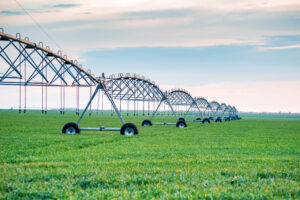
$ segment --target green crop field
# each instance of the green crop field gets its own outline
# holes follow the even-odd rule
[[[122,136],[117,132],[83,132],[79,135],[61,135],[61,128],[66,122],[76,121],[77,117],[73,114],[59,115],[56,110],[45,116],[36,111],[30,111],[26,114],[19,115],[16,111],[1,110],[0,115],[0,199],[153,199],[279,199],[300,199],[300,117],[294,117],[290,120],[272,116],[260,118],[254,115],[245,115],[243,120],[219,123],[203,124],[196,122],[189,122],[187,128],[181,129],[171,126],[140,127],[143,117],[126,117],[127,121],[137,123],[139,130],[139,135],[130,137]],[[96,126],[104,125],[108,127],[120,127],[120,123],[116,116],[112,117],[108,115],[93,115],[84,117],[82,124],[86,126]]]

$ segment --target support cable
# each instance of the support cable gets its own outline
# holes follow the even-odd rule
[[[50,40],[60,49],[62,49],[58,44],[46,31],[35,19],[21,4],[18,0],[14,0],[19,6],[32,20],[36,25]]]

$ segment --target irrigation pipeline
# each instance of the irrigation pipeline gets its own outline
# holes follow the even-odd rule
[[[164,92],[153,82],[145,77],[134,74],[120,74],[117,76],[113,75],[109,77],[95,77],[90,70],[86,70],[81,67],[76,60],[69,60],[66,55],[62,56],[61,50],[56,53],[50,50],[48,46],[44,47],[42,41],[38,45],[29,41],[28,37],[21,39],[21,34],[17,33],[15,37],[1,32],[0,33],[0,59],[2,58],[7,67],[6,71],[0,75],[0,85],[9,85],[18,86],[18,93],[19,113],[26,113],[27,107],[27,87],[32,86],[41,86],[41,113],[47,114],[48,108],[48,87],[59,87],[60,114],[65,115],[66,109],[66,87],[75,87],[76,111],[76,115],[80,115],[80,87],[89,88],[89,97],[91,100],[94,86],[103,85],[107,88],[106,94],[101,88],[98,93],[98,98],[96,108],[98,115],[101,102],[101,113],[104,114],[104,95],[110,95],[118,104],[119,113],[126,112],[127,117],[132,113],[133,116],[156,114],[159,115],[170,115],[176,113],[182,116],[193,113],[203,116],[210,112],[213,117],[221,113],[229,115],[237,113],[236,108],[229,105],[222,106],[214,101],[210,102],[203,108],[201,103],[197,102],[188,92],[182,89],[175,89],[171,91]],[[93,105],[91,101],[88,108],[90,117],[93,112]],[[116,111],[114,106],[111,101],[111,115],[113,116]],[[124,101],[125,106],[121,105]]]

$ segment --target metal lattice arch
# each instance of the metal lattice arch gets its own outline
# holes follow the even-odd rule
[[[219,118],[225,116],[232,119],[238,119],[237,110],[234,106],[227,106],[225,103],[221,104],[215,101],[210,102],[206,99],[202,97],[194,98],[190,93],[183,89],[173,89],[169,91],[162,91],[157,84],[149,79],[135,74],[125,74],[112,75],[108,77],[102,76],[96,77],[88,70],[86,70],[75,60],[70,59],[60,51],[56,52],[52,51],[49,46],[45,46],[42,42],[36,43],[30,42],[28,37],[22,39],[20,32],[14,36],[7,34],[0,27],[0,85],[15,86],[19,86],[19,99],[21,99],[21,86],[23,87],[26,95],[26,87],[33,86],[40,86],[44,92],[49,87],[61,87],[61,105],[64,98],[62,95],[65,87],[76,87],[79,96],[79,87],[86,87],[90,89],[90,99],[76,123],[69,123],[64,126],[62,132],[73,134],[78,133],[82,130],[90,130],[105,131],[103,130],[119,131],[123,134],[128,135],[138,134],[137,127],[133,124],[124,121],[121,111],[121,101],[134,102],[134,109],[138,108],[139,102],[143,102],[143,110],[144,112],[145,102],[153,103],[153,112],[150,120],[144,120],[142,126],[147,121],[148,125],[157,124],[169,125],[174,124],[178,127],[182,128],[187,126],[184,118],[188,115],[195,115],[208,118]],[[123,125],[121,128],[106,128],[102,126],[95,128],[87,128],[79,127],[79,123],[90,106],[91,113],[91,105],[94,98],[101,91],[106,96],[110,103],[112,108],[120,119]],[[177,121],[176,123],[152,123],[151,121],[158,112],[162,104],[168,107]],[[115,102],[115,101],[120,101],[120,111]],[[78,112],[75,113],[79,115],[79,98],[77,101]],[[198,118],[194,120],[189,121],[203,121]],[[21,103],[19,103],[19,114],[20,112]],[[94,92],[91,91],[94,87]]]
[[[111,96],[115,99],[125,100],[130,101],[161,101],[165,96],[164,92],[161,90],[159,88],[155,83],[149,79],[147,79],[144,77],[139,76],[135,74],[131,75],[131,74],[122,75],[124,74],[120,74],[117,76],[112,75],[107,80],[106,78],[104,83]]]
[[[177,105],[178,109],[177,110],[180,116],[184,117],[190,112],[192,108],[195,108],[198,112],[199,115],[201,112],[196,101],[195,100],[188,91],[187,91],[183,89],[171,89],[173,90],[169,91],[168,90],[167,97],[171,105],[176,107]]]
[[[212,111],[212,117],[218,117],[220,113],[222,110],[222,109],[219,103],[215,101],[211,101],[213,102],[210,102],[210,104]]]
[[[210,105],[207,99],[203,97],[197,97],[196,99],[195,97],[196,104],[197,102],[198,107],[201,111],[201,117],[205,117],[208,116],[209,113],[208,112],[210,109]]]

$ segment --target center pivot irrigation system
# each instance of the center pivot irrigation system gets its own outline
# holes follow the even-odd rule
[[[120,131],[121,135],[134,135],[138,134],[138,129],[135,124],[125,122],[121,111],[123,102],[127,103],[127,116],[130,114],[129,109],[129,103],[133,104],[134,111],[133,115],[150,116],[150,111],[152,106],[152,113],[150,119],[142,121],[142,126],[163,125],[175,125],[180,128],[188,127],[186,122],[195,122],[210,123],[213,119],[217,122],[227,121],[239,119],[236,108],[223,103],[221,104],[215,101],[209,102],[203,97],[195,98],[183,89],[175,89],[168,91],[162,91],[155,82],[135,74],[126,74],[112,75],[108,77],[102,76],[96,77],[88,70],[83,69],[76,60],[71,60],[60,51],[56,53],[50,50],[49,46],[44,47],[42,41],[37,44],[29,41],[28,37],[22,39],[20,32],[14,36],[4,33],[3,29],[0,29],[0,85],[19,86],[19,113],[22,113],[21,102],[23,93],[24,97],[24,114],[26,111],[26,88],[30,86],[38,86],[42,88],[42,113],[47,114],[47,92],[49,87],[56,87],[60,88],[61,93],[61,108],[60,113],[64,115],[65,99],[65,87],[77,87],[77,104],[76,115],[81,115],[76,123],[72,122],[65,124],[62,129],[62,133],[71,134],[76,134],[83,130],[104,131]],[[112,108],[112,113],[115,112],[123,124],[121,128],[108,128],[101,126],[95,128],[78,126],[83,117],[89,109],[91,115],[91,103],[100,91],[106,96],[110,103]],[[90,99],[81,114],[79,110],[79,87],[86,87],[90,88]],[[152,122],[155,116],[160,114],[163,115],[171,115],[177,120],[172,123],[168,122]],[[184,119],[191,116],[195,116],[195,119]],[[120,102],[119,109],[116,103],[116,100]],[[142,108],[142,113],[137,111]]]

